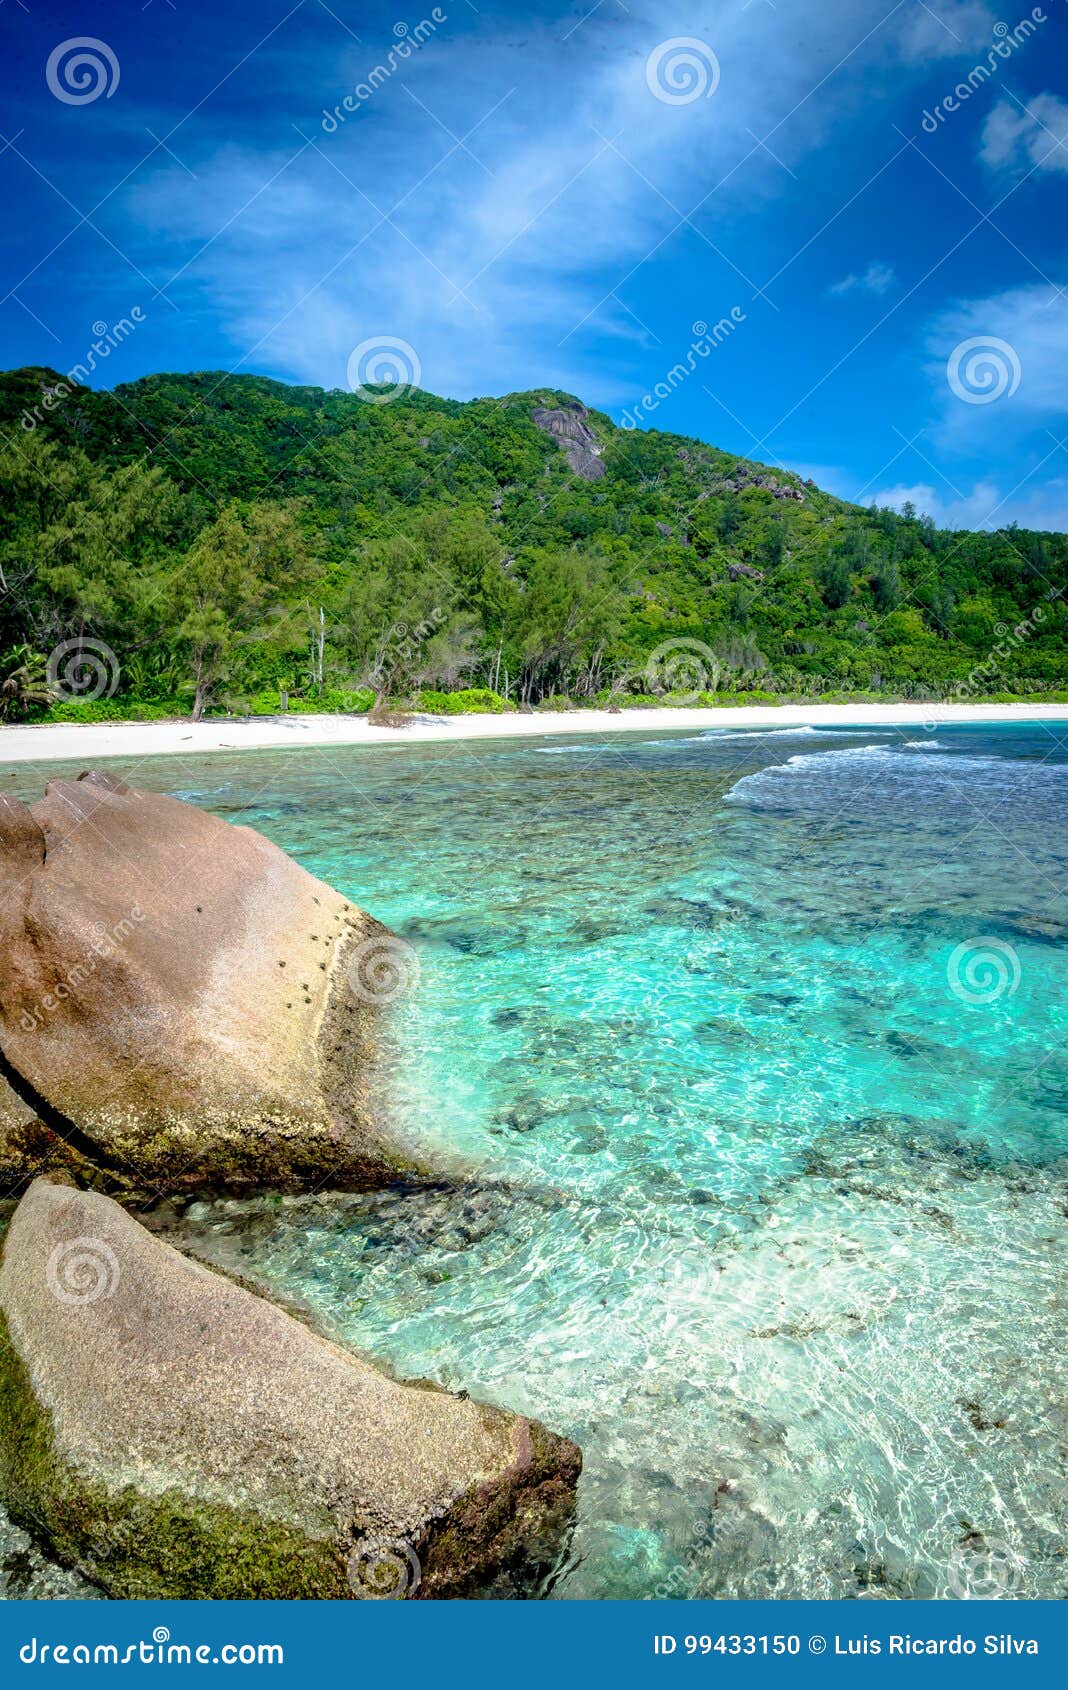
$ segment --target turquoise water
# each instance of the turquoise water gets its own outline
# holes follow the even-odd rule
[[[398,1129],[452,1184],[356,1197],[195,1205],[183,1225],[195,1247],[306,1300],[348,1340],[396,1368],[537,1416],[584,1447],[575,1539],[547,1595],[940,1597],[957,1592],[1064,1595],[1063,1492],[1068,939],[1068,747],[1062,725],[709,733],[230,755],[142,763],[135,777],[262,830],[411,944],[418,977],[394,1009]]]

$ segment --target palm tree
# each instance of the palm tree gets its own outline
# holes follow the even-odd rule
[[[47,660],[24,644],[11,649],[0,657],[0,722],[23,718],[36,708],[46,708],[53,700],[47,669]]]

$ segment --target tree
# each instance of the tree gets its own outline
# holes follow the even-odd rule
[[[456,584],[445,566],[428,558],[426,548],[405,535],[367,545],[352,573],[346,600],[342,643],[355,683],[373,690],[372,716],[382,713],[391,697],[407,697],[418,682],[433,679],[436,659],[443,662],[454,675],[466,671],[466,643],[456,609]]]
[[[829,608],[836,609],[843,608],[851,596],[853,580],[852,571],[848,557],[843,552],[838,552],[826,560],[821,571],[821,584],[824,601]]]
[[[873,591],[876,608],[883,613],[893,611],[898,607],[901,597],[901,585],[900,572],[896,559],[890,558],[882,563],[876,573],[873,583]]]
[[[710,647],[751,636],[767,663],[760,686],[815,695],[838,677],[867,678],[876,655],[885,690],[944,688],[969,676],[997,629],[1036,617],[1019,671],[1054,689],[1068,683],[1063,620],[1055,619],[1056,593],[1068,593],[1068,536],[1005,528],[994,534],[939,531],[914,511],[852,507],[806,482],[792,498],[749,463],[701,442],[650,430],[626,430],[591,412],[606,474],[590,483],[575,475],[560,445],[533,422],[532,409],[574,404],[567,395],[545,392],[461,403],[414,391],[375,407],[352,395],[240,376],[157,375],[126,385],[119,396],[77,388],[45,369],[0,374],[0,651],[50,652],[67,639],[98,637],[122,662],[117,698],[168,700],[189,684],[198,712],[233,689],[247,695],[309,683],[324,698],[342,675],[371,683],[378,706],[428,687],[484,684],[534,704],[551,692],[596,693],[602,676],[643,674],[653,651],[671,637],[692,636]],[[907,606],[921,617],[887,645],[881,624]],[[270,540],[275,519],[294,547]]]
[[[171,589],[178,636],[185,648],[194,689],[193,720],[198,722],[220,684],[236,678],[251,646],[279,640],[278,622],[286,618],[280,602],[283,591],[300,589],[310,576],[308,545],[293,513],[282,506],[263,504],[246,506],[235,503],[227,507],[195,540]]]
[[[0,640],[16,639],[46,650],[64,638],[78,637],[93,629],[124,651],[145,640],[157,569],[183,537],[184,515],[180,493],[159,468],[132,463],[109,475],[77,448],[62,450],[39,433],[30,433],[0,451],[0,485],[4,518],[0,548]]]
[[[742,512],[739,498],[734,492],[727,492],[723,497],[719,507],[716,523],[717,538],[727,544],[742,526]]]
[[[595,554],[553,551],[536,555],[527,571],[517,619],[516,639],[522,663],[521,695],[524,702],[540,699],[557,690],[566,692],[570,678],[579,669],[580,690],[590,694],[599,686],[606,650],[618,636],[620,596],[603,558]]]

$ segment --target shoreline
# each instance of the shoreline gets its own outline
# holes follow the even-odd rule
[[[953,724],[1055,721],[1068,723],[1068,704],[816,704],[802,705],[633,709],[612,713],[594,709],[555,713],[465,715],[452,717],[416,716],[406,728],[371,726],[365,717],[300,715],[187,722],[19,725],[0,728],[0,764],[107,759],[303,747],[388,746],[581,734],[593,736],[678,730],[762,729],[793,726],[834,727],[927,726],[930,731]]]

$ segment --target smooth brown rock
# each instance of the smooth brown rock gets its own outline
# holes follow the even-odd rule
[[[0,1066],[30,1114],[45,1123],[60,1160],[104,1169],[116,1188],[156,1193],[201,1187],[297,1189],[321,1183],[350,1188],[386,1181],[412,1162],[388,1139],[374,1076],[378,1012],[393,1003],[413,962],[412,950],[261,836],[170,797],[132,789],[108,773],[91,773],[76,781],[53,781],[32,808],[6,796],[0,802]],[[41,1166],[9,1130],[0,1145],[0,1172],[23,1179]]]
[[[434,1388],[396,1382],[259,1296],[174,1251],[106,1197],[37,1180],[14,1213],[0,1264],[0,1488],[11,1514],[115,1595],[198,1597],[438,1596],[476,1594],[493,1581],[512,1594],[555,1560],[568,1524],[581,1459],[575,1446],[528,1420]]]

